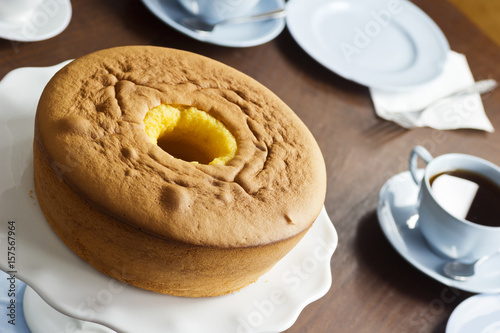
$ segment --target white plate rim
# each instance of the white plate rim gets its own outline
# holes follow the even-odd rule
[[[55,1],[47,0],[43,0],[34,12],[39,14],[38,18],[33,14],[30,18],[25,21],[19,22],[10,22],[0,21],[0,38],[2,38],[18,42],[32,42],[45,40],[56,36],[66,29],[71,20],[72,14],[72,8],[70,0],[59,0]],[[50,31],[43,33],[39,33],[39,29],[43,27],[47,22],[43,20],[50,20],[58,24]]]
[[[11,161],[0,161],[0,168],[9,170],[3,170],[1,180],[9,179],[9,182],[0,181],[0,197],[3,201],[12,189],[16,193],[22,193],[16,202],[27,213],[25,220],[31,220],[29,228],[31,233],[35,232],[37,237],[48,236],[41,252],[48,251],[39,267],[23,267],[20,263],[16,276],[28,284],[49,304],[61,312],[72,317],[102,324],[113,329],[125,332],[133,325],[125,320],[123,315],[116,315],[117,309],[113,304],[99,312],[92,314],[86,309],[79,308],[82,300],[89,294],[96,295],[111,283],[111,279],[96,271],[70,251],[55,235],[46,222],[37,204],[32,182],[32,173],[30,169],[31,144],[22,148],[23,152],[10,151],[9,140],[15,143],[8,130],[0,132],[0,151],[17,156],[15,163],[22,161],[25,170],[12,170]],[[283,273],[286,266],[279,268],[284,262],[292,263],[296,260],[302,260],[304,247],[310,246],[312,236],[328,245],[322,257],[324,261],[318,262],[317,270],[301,287],[302,292],[289,293],[290,301],[283,305],[285,315],[253,328],[255,332],[282,331],[293,325],[303,308],[326,294],[330,288],[332,282],[330,261],[338,243],[338,236],[324,208],[317,221],[292,252],[255,283],[238,292],[218,298],[198,299],[187,299],[157,294],[125,285],[122,292],[113,296],[118,300],[132,295],[125,307],[137,300],[153,299],[153,303],[162,302],[167,298],[175,303],[180,302],[182,307],[188,306],[212,308],[219,299],[234,305],[234,301],[240,302],[250,295],[252,301],[253,293],[262,295],[262,288],[271,288],[277,281],[267,281],[274,275]],[[25,102],[26,96],[15,96],[11,90],[14,83],[18,85],[29,77],[33,82],[38,80],[37,94],[41,93],[41,89],[54,73],[68,62],[54,66],[38,68],[20,68],[8,73],[0,83],[0,117],[5,126],[8,122],[19,118],[33,122],[35,105],[9,112],[9,106],[15,105],[10,102],[1,99],[10,96],[15,100]],[[69,258],[76,274],[85,265],[82,272],[88,272],[88,276],[103,283],[96,287],[97,291],[72,297],[73,291],[83,292],[85,281],[79,281],[79,288],[63,288],[69,279],[57,280],[61,275],[68,274],[66,265],[64,273],[58,270],[57,279],[49,268],[51,260],[59,260],[46,257],[57,252],[59,258]],[[224,332],[227,325],[234,325],[235,317],[225,322],[220,314],[211,313],[212,317],[217,319],[221,326],[205,332]],[[6,222],[0,225],[0,247],[6,246]],[[169,322],[173,327],[171,332],[184,332],[186,322]],[[20,253],[20,257],[28,258],[33,255],[33,249],[25,242],[21,249],[27,254]],[[5,210],[0,210],[3,222],[16,217]],[[148,320],[133,320],[133,324],[138,325],[147,330]],[[8,271],[6,258],[0,258],[0,269]],[[19,182],[14,179],[18,172],[24,176]],[[33,134],[23,133],[24,140],[28,139]],[[27,224],[20,222],[18,227],[21,231]],[[38,222],[42,227],[33,227],[33,220]],[[37,100],[38,96],[32,96],[28,99]],[[23,85],[23,91],[32,89]],[[241,316],[249,313],[247,308]],[[191,313],[190,320],[195,318]],[[264,295],[271,291],[265,290]],[[251,309],[253,305],[247,302]],[[111,319],[105,317],[109,315]]]
[[[470,297],[466,299],[457,306],[453,311],[448,320],[446,328],[446,333],[461,333],[460,329],[464,322],[465,318],[468,314],[470,317],[470,309],[477,311],[482,302],[482,306],[485,306],[485,302],[491,301],[495,302],[496,308],[500,314],[500,294],[479,294]],[[496,323],[500,329],[500,318]]]
[[[303,22],[308,22],[311,11],[316,10],[321,6],[330,5],[335,2],[345,2],[345,0],[290,0],[287,4],[287,26],[292,36],[303,50],[323,66],[335,73],[344,78],[369,87],[393,91],[404,91],[412,89],[430,81],[435,78],[441,73],[450,48],[447,39],[434,21],[424,12],[409,1],[405,0],[397,0],[405,5],[405,10],[409,11],[424,24],[430,28],[434,33],[428,38],[434,38],[439,45],[442,56],[439,61],[435,64],[432,75],[426,77],[425,80],[419,79],[410,80],[409,71],[403,71],[402,74],[395,74],[396,81],[390,84],[378,82],[386,76],[390,76],[390,72],[384,72],[379,75],[372,76],[361,74],[355,74],[340,63],[331,60],[328,56],[317,51],[313,34],[309,28],[305,30]],[[419,68],[410,68],[412,72],[419,73]],[[360,3],[366,2],[368,0],[354,0]],[[399,25],[404,25],[405,21],[398,21]],[[378,3],[371,1],[370,5]],[[397,22],[398,17],[394,16]]]

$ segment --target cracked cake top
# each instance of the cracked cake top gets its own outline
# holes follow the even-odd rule
[[[36,144],[56,174],[76,192],[97,208],[122,222],[159,237],[198,245],[230,247],[253,246],[275,242],[295,235],[309,227],[317,217],[323,204],[326,190],[326,175],[324,163],[319,147],[308,129],[289,107],[267,88],[239,71],[211,59],[185,51],[149,46],[128,46],[99,51],[73,61],[58,72],[47,85],[40,99],[35,120]],[[146,134],[144,119],[149,110],[162,104],[195,107],[223,123],[236,140],[237,150],[233,158],[224,165],[194,164],[172,156],[150,140]]]

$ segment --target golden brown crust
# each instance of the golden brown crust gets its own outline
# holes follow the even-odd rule
[[[230,249],[192,245],[163,239],[139,232],[134,228],[120,222],[113,218],[94,209],[90,203],[73,192],[52,170],[35,144],[34,149],[34,173],[35,187],[39,203],[50,225],[69,248],[97,269],[112,277],[135,286],[161,293],[179,296],[196,297],[218,296],[236,291],[253,282],[272,267],[277,261],[293,248],[302,237],[305,231],[289,239],[264,246]]]
[[[319,215],[326,191],[326,174],[323,160],[316,142],[303,123],[278,97],[249,77],[216,61],[183,51],[147,46],[134,46],[104,50],[77,59],[58,72],[44,90],[38,107],[35,124],[35,143],[48,165],[76,193],[88,203],[121,223],[155,237],[188,244],[226,248],[257,246],[282,241],[303,233]],[[150,143],[145,133],[143,119],[147,111],[161,103],[190,105],[206,111],[224,123],[237,140],[239,152],[227,165],[197,165],[173,158],[159,147]]]

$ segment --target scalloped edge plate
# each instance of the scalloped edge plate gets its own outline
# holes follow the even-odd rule
[[[13,271],[16,276],[28,284],[53,308],[71,317],[100,324],[121,332],[203,332],[207,333],[234,332],[273,332],[285,330],[293,324],[304,307],[326,294],[332,282],[330,261],[338,242],[338,236],[324,208],[313,226],[295,248],[270,271],[253,284],[229,295],[210,298],[184,298],[158,294],[126,285],[98,272],[66,247],[48,225],[38,205],[33,184],[32,146],[34,115],[39,97],[45,85],[55,72],[64,66],[66,62],[52,67],[40,68],[20,68],[9,73],[0,83],[0,153],[3,157],[0,161],[0,251],[7,253],[8,220],[15,220],[16,261],[13,267],[9,267],[6,256],[0,256],[0,268],[6,272]]]

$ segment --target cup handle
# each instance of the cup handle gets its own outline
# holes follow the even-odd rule
[[[421,146],[415,146],[412,150],[410,155],[409,164],[409,170],[414,181],[419,186],[421,181],[422,180],[417,177],[417,160],[419,156],[427,165],[433,158],[433,157],[428,150]]]

